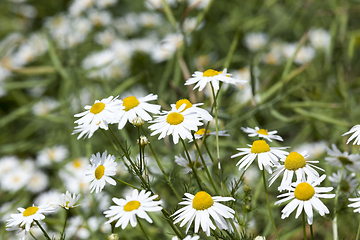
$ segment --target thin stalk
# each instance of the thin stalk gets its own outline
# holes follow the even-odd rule
[[[311,240],[314,240],[313,228],[311,224],[310,226],[311,238]]]
[[[218,130],[219,132],[218,121],[218,109],[217,98],[215,97],[219,96],[215,94],[215,91],[212,84],[210,84],[211,86],[213,96],[214,100],[215,112],[215,117],[216,135],[216,141],[217,159],[217,163],[219,175],[220,184],[222,193],[222,196],[224,196],[224,190],[222,177],[222,173],[220,159],[219,141]],[[220,92],[220,89],[219,90]],[[205,133],[206,135],[206,132]]]
[[[143,233],[147,240],[149,240],[149,239],[141,223],[139,218],[136,216],[137,220],[138,223]]]
[[[359,220],[359,224],[356,237],[356,240],[359,240],[360,230],[360,222]]]
[[[66,226],[68,217],[68,211],[70,210],[66,210],[66,214],[64,223],[63,230],[62,229],[60,240],[62,240],[64,236]]]
[[[126,185],[134,189],[136,189],[140,191],[143,190],[141,188],[134,186],[126,182],[121,180],[114,177],[110,177],[113,179],[118,182]]]
[[[271,219],[275,234],[276,234],[276,238],[279,240],[280,239],[278,235],[276,227],[272,214],[270,205],[268,195],[266,182],[265,175],[265,171],[263,168],[262,173],[263,177],[263,181],[265,192],[267,203],[268,208],[270,217]]]
[[[303,210],[302,215],[302,220],[303,230],[304,240],[307,240],[306,229],[305,217],[305,213]]]
[[[332,225],[333,229],[333,238],[334,240],[338,240],[338,233],[337,224],[338,216],[337,212],[338,198],[339,195],[341,182],[343,174],[344,168],[344,164],[341,169],[338,185],[336,191],[336,193],[334,203],[334,217]]]
[[[190,167],[191,167],[192,171],[195,176],[195,178],[200,189],[201,190],[203,190],[198,176],[192,162],[188,151],[184,141],[181,137],[180,139],[181,141],[185,150],[186,155],[188,159]]]
[[[34,220],[35,222],[41,230],[43,233],[46,239],[51,240],[51,239],[48,235],[44,229],[37,220]]]
[[[137,127],[138,139],[139,151],[140,158],[139,160],[140,170],[141,172],[143,168],[142,159],[142,149],[140,135],[140,127],[137,126],[136,129]],[[144,163],[144,170],[145,168],[145,161]]]
[[[30,235],[36,240],[38,239],[30,232],[32,231],[29,231]]]
[[[213,188],[216,194],[219,195],[219,194],[214,183],[212,178],[209,172],[204,159],[203,158],[202,153],[201,155],[200,149],[195,138],[194,134],[192,133],[193,140],[195,144],[196,148],[199,153],[200,158],[202,163],[204,167],[204,169]]]
[[[203,143],[204,147],[205,145],[206,151],[207,151],[212,162],[215,167],[215,163],[211,153],[206,142],[206,138],[204,142],[203,140],[204,145]],[[202,136],[205,138],[206,136],[207,135]],[[201,148],[200,149],[201,151]]]

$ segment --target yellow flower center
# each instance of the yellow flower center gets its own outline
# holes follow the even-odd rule
[[[95,173],[95,178],[98,180],[102,178],[104,174],[105,168],[103,165],[100,165],[96,168]]]
[[[140,202],[136,200],[132,200],[134,201],[129,201],[124,207],[124,211],[129,212],[130,212],[139,208],[140,206]]]
[[[186,106],[183,111],[187,109],[192,107],[192,105],[190,101],[186,99],[180,99],[182,100],[178,100],[176,103],[176,108],[178,109],[184,104],[186,104]]]
[[[297,198],[299,200],[306,201],[311,199],[315,193],[315,191],[313,187],[309,184],[305,182],[298,184],[296,188],[295,189],[294,194],[296,199]]]
[[[339,156],[338,159],[343,165],[351,165],[354,163],[347,158],[348,157]]]
[[[259,129],[257,132],[258,134],[267,135],[268,135],[268,134],[267,130],[263,129]]]
[[[23,216],[26,217],[33,215],[39,210],[39,208],[35,206],[31,206],[33,207],[29,207],[23,212]]]
[[[130,96],[128,97],[123,99],[123,106],[126,108],[123,110],[128,111],[129,111],[129,110],[134,108],[139,105],[139,102],[136,97],[132,96]]]
[[[253,144],[251,148],[251,153],[262,153],[270,151],[270,147],[269,146],[266,142],[267,141],[261,140],[257,140],[253,142]]]
[[[221,72],[211,69],[209,69],[204,72],[203,73],[203,77],[211,77],[221,74]]]
[[[214,203],[212,198],[209,194],[204,191],[198,191],[200,192],[196,193],[194,198],[192,202],[192,205],[194,209],[199,210],[204,210],[210,208],[213,204]]]
[[[351,188],[351,187],[348,181],[343,179],[342,179],[340,183],[340,190],[344,192],[349,192]]]
[[[78,158],[74,160],[73,163],[74,167],[76,168],[80,168],[82,164],[81,163],[81,159]]]
[[[101,102],[100,102],[93,104],[90,110],[91,113],[96,114],[97,114],[104,110],[105,106],[105,104]]]
[[[291,152],[287,157],[285,160],[285,168],[288,170],[296,171],[297,169],[302,168],[306,166],[306,161],[304,157],[300,154],[296,152]]]
[[[170,113],[167,117],[166,121],[171,125],[177,125],[183,122],[184,118],[182,114],[175,112],[171,112],[173,113]]]
[[[202,128],[198,130],[195,134],[196,135],[201,135],[205,134],[205,130],[206,129]],[[208,134],[211,132],[208,130],[206,132]]]

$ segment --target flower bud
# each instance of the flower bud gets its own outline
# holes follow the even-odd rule
[[[144,120],[140,117],[138,116],[136,117],[132,120],[132,124],[137,127],[142,126],[144,124]]]
[[[140,144],[141,146],[145,146],[150,143],[147,137],[145,136],[140,136]],[[139,139],[137,139],[137,144],[139,144]]]
[[[119,238],[117,234],[112,234],[108,236],[108,240],[119,240]]]

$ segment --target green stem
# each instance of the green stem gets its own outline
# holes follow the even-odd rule
[[[149,239],[141,223],[139,218],[136,216],[137,220],[138,223],[143,233],[147,240],[149,240]]]
[[[63,231],[62,229],[60,240],[62,240],[64,236],[66,226],[68,217],[68,211],[70,210],[65,210],[66,212],[65,221],[64,222]]]
[[[140,127],[137,126],[136,128],[137,128],[138,137],[139,153],[140,157],[139,161],[140,171],[142,172],[143,167],[142,160],[142,153],[141,149],[142,150],[140,135]],[[145,168],[145,161],[144,163],[144,170]]]
[[[190,157],[190,155],[186,147],[184,140],[181,137],[180,139],[182,143],[187,157],[189,162],[190,168],[191,166],[192,171],[195,176],[195,178],[200,189],[201,190],[203,190],[198,176],[195,168],[194,167]]]
[[[193,140],[195,144],[196,148],[199,153],[200,158],[204,167],[206,173],[213,188],[216,194],[219,195],[219,194],[214,183],[210,174],[207,167],[204,159],[200,151],[200,149],[195,138],[194,134],[192,133]]]
[[[268,195],[266,182],[265,175],[265,171],[263,168],[262,173],[263,177],[263,181],[265,192],[267,203],[268,208],[270,217],[271,219],[275,234],[276,234],[276,238],[279,240],[280,239],[278,235],[276,227],[272,214],[270,205]]]
[[[136,189],[140,191],[143,189],[134,186],[126,182],[121,180],[114,177],[110,177],[113,179],[118,182],[126,185],[134,189]]]
[[[311,224],[310,226],[311,238],[311,240],[314,240],[313,228]]]
[[[30,232],[32,231],[29,231],[30,235],[36,240],[38,239]]]
[[[338,240],[338,235],[337,222],[338,216],[337,212],[338,198],[339,195],[341,182],[343,174],[344,168],[344,164],[341,169],[340,175],[339,177],[339,181],[337,186],[335,198],[334,203],[334,216],[332,224],[333,230],[333,238],[334,240]]]
[[[359,240],[360,230],[360,222],[359,220],[359,224],[356,237],[356,240]]]
[[[307,240],[306,230],[305,217],[305,213],[303,209],[302,216],[302,220],[303,230],[304,240]]]
[[[35,222],[41,230],[43,233],[46,239],[51,240],[51,239],[48,235],[44,229],[37,220],[34,220]]]
[[[204,144],[202,145],[204,145],[207,152],[208,153],[211,160],[214,166],[215,166],[215,162],[211,153],[206,142],[206,138],[205,141],[203,141]],[[206,137],[206,135],[203,136]],[[201,148],[200,149],[201,151]]]

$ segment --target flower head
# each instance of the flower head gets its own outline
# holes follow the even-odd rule
[[[183,171],[185,175],[186,174],[192,171],[192,169],[189,162],[187,158],[180,155],[179,156],[175,156],[175,162],[179,165],[183,167],[184,167]],[[192,162],[193,167],[196,169],[200,169],[204,167],[201,160],[200,160],[198,156],[197,160],[195,155],[196,155],[194,151],[191,151],[189,155]],[[206,165],[213,165],[213,164],[210,160],[210,158],[203,155],[203,159],[204,159]],[[186,157],[186,154],[185,155]]]
[[[179,109],[184,103],[185,105],[185,107],[183,111],[184,111],[187,109],[191,109],[192,111],[197,113],[200,118],[207,121],[211,121],[213,118],[209,113],[207,110],[197,107],[203,105],[203,103],[192,104],[188,99],[181,99],[177,101],[176,104],[171,104],[171,107],[174,108]]]
[[[79,206],[80,205],[75,205],[77,201],[78,201],[81,196],[81,194],[76,195],[74,192],[72,196],[69,191],[66,191],[66,194],[61,194],[59,201],[59,206],[60,206],[65,209],[68,210],[75,207]]]
[[[231,158],[240,156],[244,156],[240,160],[236,165],[239,165],[239,170],[243,169],[246,170],[257,157],[258,159],[258,166],[261,171],[264,167],[271,175],[272,171],[271,168],[275,165],[279,165],[278,158],[285,158],[288,153],[282,150],[288,147],[271,147],[267,144],[265,140],[257,140],[253,142],[253,145],[247,145],[251,148],[238,148],[236,149],[242,152],[232,155]]]
[[[346,168],[345,170],[344,168],[342,175],[341,174],[341,170],[338,170],[337,173],[332,173],[332,175],[328,177],[328,178],[334,187],[337,187],[340,183],[340,191],[346,194],[351,194],[355,189],[358,185],[358,181],[354,172],[347,174]]]
[[[218,71],[211,69],[209,69],[204,72],[196,71],[193,75],[192,73],[192,78],[188,79],[185,84],[186,85],[197,83],[193,89],[199,88],[199,91],[201,91],[205,88],[206,84],[210,82],[214,88],[214,90],[219,90],[219,81],[231,84],[244,84],[248,81],[243,80],[239,80],[232,78],[231,79],[231,74],[227,74],[227,70],[226,68],[222,71]]]
[[[276,130],[272,131],[269,131],[265,129],[260,129],[259,127],[255,127],[255,129],[253,129],[249,127],[243,128],[245,127],[241,127],[241,128],[246,134],[247,132],[249,137],[253,137],[257,136],[261,138],[263,138],[271,142],[272,142],[272,138],[273,139],[280,141],[283,141],[282,137],[278,135],[274,135],[278,132]]]
[[[325,157],[325,160],[332,165],[338,167],[345,166],[349,171],[354,172],[359,172],[360,168],[360,155],[358,154],[350,154],[347,152],[342,152],[337,148],[335,144],[332,144],[332,149],[326,147],[326,150],[329,156],[330,157]]]
[[[347,143],[348,145],[350,141],[354,140],[353,145],[358,144],[356,145],[360,145],[360,125],[356,125],[354,126],[347,132],[342,135],[343,136],[350,134],[352,134],[350,138],[348,139]]]
[[[201,128],[196,132],[194,134],[195,139],[200,139],[205,136],[207,137],[208,136],[213,135],[211,136],[216,136],[216,132],[210,132],[210,130],[207,130],[205,134],[205,129],[203,128]],[[219,131],[218,132],[218,136],[230,136],[227,132],[229,131],[227,130],[221,130]],[[192,142],[194,140],[192,139],[188,142]]]
[[[91,182],[90,187],[92,193],[95,190],[96,193],[101,192],[105,185],[105,181],[112,185],[116,185],[116,181],[109,176],[114,176],[116,173],[116,168],[117,164],[115,161],[115,156],[111,155],[107,155],[107,151],[105,151],[101,156],[99,152],[95,155],[93,154],[90,160],[91,164],[87,169],[85,172],[84,182]]]
[[[289,192],[280,195],[277,197],[286,197],[274,203],[277,205],[292,199],[294,199],[284,207],[282,211],[281,219],[287,218],[295,209],[297,206],[297,210],[295,218],[297,218],[302,213],[303,208],[307,216],[308,225],[312,225],[313,221],[313,208],[322,216],[329,213],[328,208],[321,202],[319,198],[334,198],[336,194],[322,194],[333,190],[333,187],[315,187],[318,185],[326,178],[326,175],[322,175],[321,177],[316,179],[308,178],[308,180],[300,183],[294,183],[288,188]]]
[[[235,211],[232,209],[218,202],[225,201],[235,201],[235,199],[231,197],[222,197],[220,196],[212,197],[204,191],[200,191],[194,195],[187,193],[185,193],[186,198],[183,198],[184,201],[179,203],[181,205],[187,205],[180,209],[173,214],[174,218],[174,224],[181,222],[180,227],[184,226],[187,222],[186,233],[187,233],[193,221],[195,220],[195,227],[194,231],[196,234],[199,230],[200,224],[203,231],[205,231],[207,236],[210,236],[210,228],[214,230],[217,226],[220,229],[229,229],[225,219],[233,219]],[[216,227],[213,223],[212,218],[216,224]]]
[[[122,229],[125,229],[130,222],[131,226],[134,227],[137,225],[137,217],[144,219],[151,223],[153,222],[146,212],[156,212],[162,210],[162,206],[158,206],[163,202],[161,201],[154,201],[159,195],[154,195],[150,197],[151,193],[150,191],[146,192],[147,191],[143,190],[139,193],[137,189],[133,190],[133,191],[131,196],[126,196],[126,199],[113,198],[112,200],[117,206],[111,206],[110,210],[104,211],[105,217],[110,219],[105,223],[110,223],[117,220],[115,227],[121,226]]]

